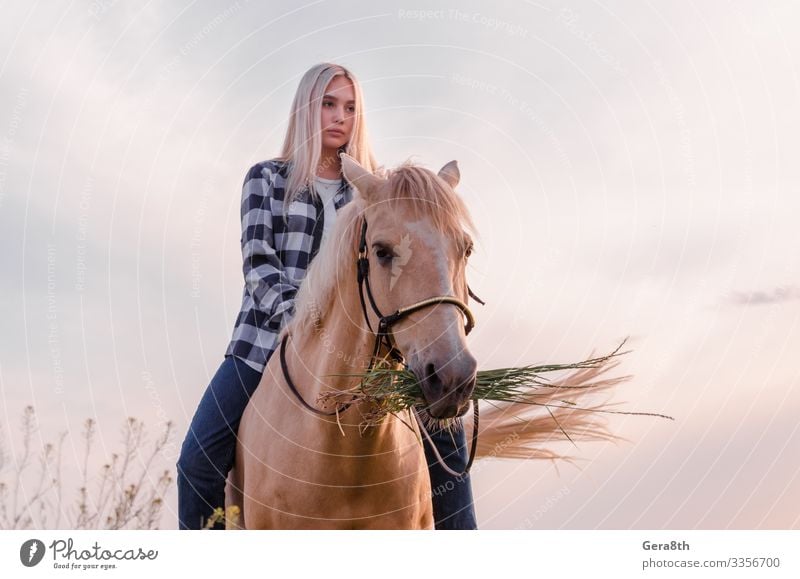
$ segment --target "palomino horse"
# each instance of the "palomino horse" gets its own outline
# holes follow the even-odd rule
[[[429,529],[433,527],[430,481],[417,419],[391,415],[378,426],[361,431],[362,414],[370,410],[363,401],[337,410],[318,403],[319,394],[333,390],[344,391],[358,386],[353,376],[332,376],[363,372],[372,362],[379,318],[376,312],[391,313],[429,298],[437,298],[395,321],[389,329],[389,347],[381,346],[380,355],[399,352],[420,381],[429,415],[436,418],[460,416],[467,412],[476,377],[476,361],[466,347],[465,334],[472,326],[465,269],[472,242],[467,230],[475,231],[466,206],[454,190],[460,180],[457,164],[450,161],[438,174],[406,163],[383,178],[365,171],[353,158],[343,154],[343,173],[355,188],[353,200],[338,212],[336,224],[310,267],[296,297],[294,317],[279,335],[286,350],[272,356],[240,422],[234,468],[228,482],[226,507],[240,507],[239,526],[247,528],[293,529]],[[504,427],[496,424],[494,434],[482,432],[478,455],[526,456],[519,450],[532,441],[542,442],[565,426],[566,416],[557,427],[542,424],[521,436],[507,429],[518,417],[508,415]],[[359,293],[358,257],[367,257],[371,304],[365,306]],[[585,418],[575,417],[570,424],[584,425]],[[559,393],[559,400],[566,400],[575,392]],[[359,253],[362,238],[366,240],[365,252]]]

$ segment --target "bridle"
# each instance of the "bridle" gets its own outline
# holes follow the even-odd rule
[[[383,315],[377,305],[373,296],[369,280],[369,264],[366,237],[367,222],[363,217],[358,252],[357,271],[359,295],[364,317],[371,332],[374,332],[368,316],[364,294],[364,287],[372,309],[379,319],[375,342],[367,373],[371,371],[378,357],[382,344],[388,348],[387,356],[397,363],[407,367],[402,353],[395,347],[391,326],[415,312],[436,304],[445,303],[451,304],[459,308],[466,318],[465,334],[469,334],[475,325],[474,316],[466,304],[454,296],[441,296],[424,299],[408,306],[403,307],[388,315]],[[469,459],[465,470],[460,474],[446,465],[423,423],[415,407],[413,409],[419,425],[441,466],[453,476],[461,477],[468,473],[473,463],[477,446],[477,439],[479,424],[478,400],[472,399],[474,420],[472,440]],[[301,395],[290,377],[285,355],[285,346],[288,335],[284,335],[280,345],[280,360],[284,377],[291,391],[306,408],[319,415],[331,416],[347,410],[353,402],[348,402],[330,412],[322,411],[310,405]],[[485,303],[477,297],[468,286],[469,296],[483,305]]]

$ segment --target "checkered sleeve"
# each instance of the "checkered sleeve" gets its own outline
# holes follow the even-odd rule
[[[245,290],[252,298],[256,308],[268,317],[267,326],[276,332],[294,315],[294,300],[298,287],[288,276],[278,254],[275,249],[272,224],[272,205],[274,176],[270,169],[262,165],[256,165],[249,170],[243,185],[241,206],[243,271],[245,282]]]

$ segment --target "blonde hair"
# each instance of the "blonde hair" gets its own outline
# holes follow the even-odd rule
[[[352,82],[355,96],[355,109],[353,131],[350,139],[340,150],[355,158],[364,168],[373,173],[378,169],[369,144],[364,118],[363,96],[360,85],[353,73],[343,66],[330,63],[320,63],[310,68],[301,79],[292,104],[289,122],[281,154],[279,159],[290,163],[289,173],[286,185],[285,209],[307,187],[313,196],[318,196],[313,185],[322,150],[321,121],[322,100],[326,89],[333,78],[343,76]]]

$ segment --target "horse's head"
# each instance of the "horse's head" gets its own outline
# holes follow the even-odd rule
[[[367,220],[366,249],[369,262],[369,282],[378,310],[386,315],[428,298],[451,296],[466,304],[469,298],[465,270],[467,260],[472,248],[472,240],[464,228],[475,230],[465,205],[454,190],[460,177],[456,162],[452,160],[436,174],[424,168],[406,164],[394,169],[384,178],[369,173],[349,156],[343,155],[343,174],[354,187],[363,207],[363,217]],[[475,384],[477,363],[466,347],[464,317],[461,309],[454,304],[437,302],[416,311],[394,322],[391,328],[395,346],[403,355],[410,368],[418,378],[431,416],[438,418],[461,416],[467,411]],[[367,309],[372,329],[378,327],[378,316],[368,304]]]

